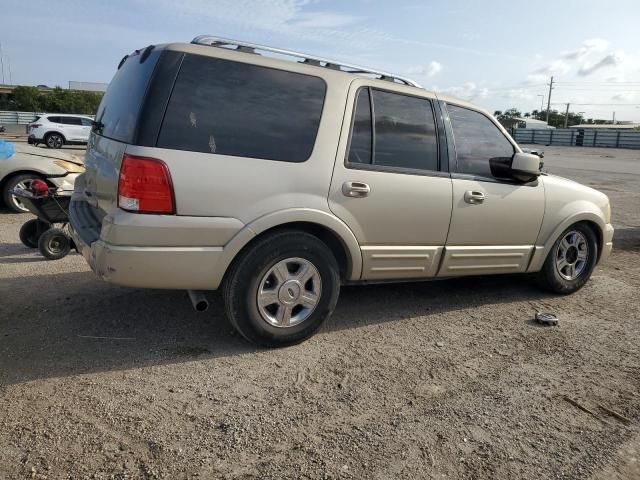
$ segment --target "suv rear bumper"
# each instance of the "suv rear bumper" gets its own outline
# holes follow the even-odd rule
[[[196,217],[168,215],[148,215],[131,213],[120,210],[108,215],[95,215],[99,211],[80,199],[76,193],[70,204],[70,233],[77,248],[97,275],[104,280],[122,286],[142,288],[211,290],[218,289],[228,263],[225,246],[244,226],[239,220],[225,217]]]
[[[122,286],[142,288],[177,289],[211,290],[218,287],[222,279],[216,276],[218,262],[223,252],[223,247],[139,247],[110,245],[99,239],[90,245],[85,244],[72,228],[71,234],[77,247],[94,272],[103,280]]]

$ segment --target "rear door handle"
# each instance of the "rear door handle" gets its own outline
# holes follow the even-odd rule
[[[466,203],[473,204],[479,204],[484,202],[485,198],[486,198],[484,193],[479,191],[466,191],[464,194],[464,200]]]
[[[358,198],[365,197],[370,193],[370,188],[368,184],[360,182],[355,182],[349,181],[342,184],[342,192],[345,196]]]

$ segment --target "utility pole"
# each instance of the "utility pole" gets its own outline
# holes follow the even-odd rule
[[[4,71],[4,65],[3,60],[2,47],[0,42],[0,68],[2,75],[2,84],[5,84]]]
[[[540,95],[536,95],[536,97],[540,97],[541,99],[541,106],[539,112],[540,116],[541,115],[544,108],[544,95],[538,94]]]
[[[550,81],[549,86],[549,90],[547,107],[546,118],[546,122],[548,125],[549,121],[550,108],[551,98],[551,94],[553,87],[554,80],[552,75]]]
[[[613,113],[612,124],[615,125],[616,123],[615,114],[615,110]]]
[[[570,104],[571,103],[567,103],[566,106],[566,110],[564,124],[564,128],[566,129],[568,125],[569,110]]]

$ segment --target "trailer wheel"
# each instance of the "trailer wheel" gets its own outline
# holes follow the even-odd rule
[[[69,253],[71,246],[71,242],[69,237],[66,232],[58,228],[52,228],[42,233],[38,241],[38,247],[41,254],[48,260],[55,260],[63,258]]]
[[[19,238],[24,245],[29,248],[38,248],[39,244],[38,242],[41,235],[47,230],[51,228],[49,224],[38,219],[31,219],[23,224],[19,232]]]

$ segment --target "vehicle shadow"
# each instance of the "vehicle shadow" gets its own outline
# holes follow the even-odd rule
[[[614,234],[614,249],[631,250],[640,249],[640,226],[634,226],[632,227],[616,227]]]
[[[105,371],[112,371],[220,357],[226,357],[259,350],[238,336],[226,319],[220,295],[215,292],[208,294],[211,304],[209,311],[203,314],[194,312],[184,291],[173,291],[132,289],[112,286],[100,280],[91,272],[81,272],[2,279],[0,283],[0,299],[3,306],[0,322],[0,384],[13,384],[31,380]],[[323,328],[323,332],[332,332],[420,316],[427,316],[438,313],[499,303],[544,298],[548,296],[531,285],[529,280],[522,276],[501,276],[416,283],[344,287],[337,307],[332,317]]]

